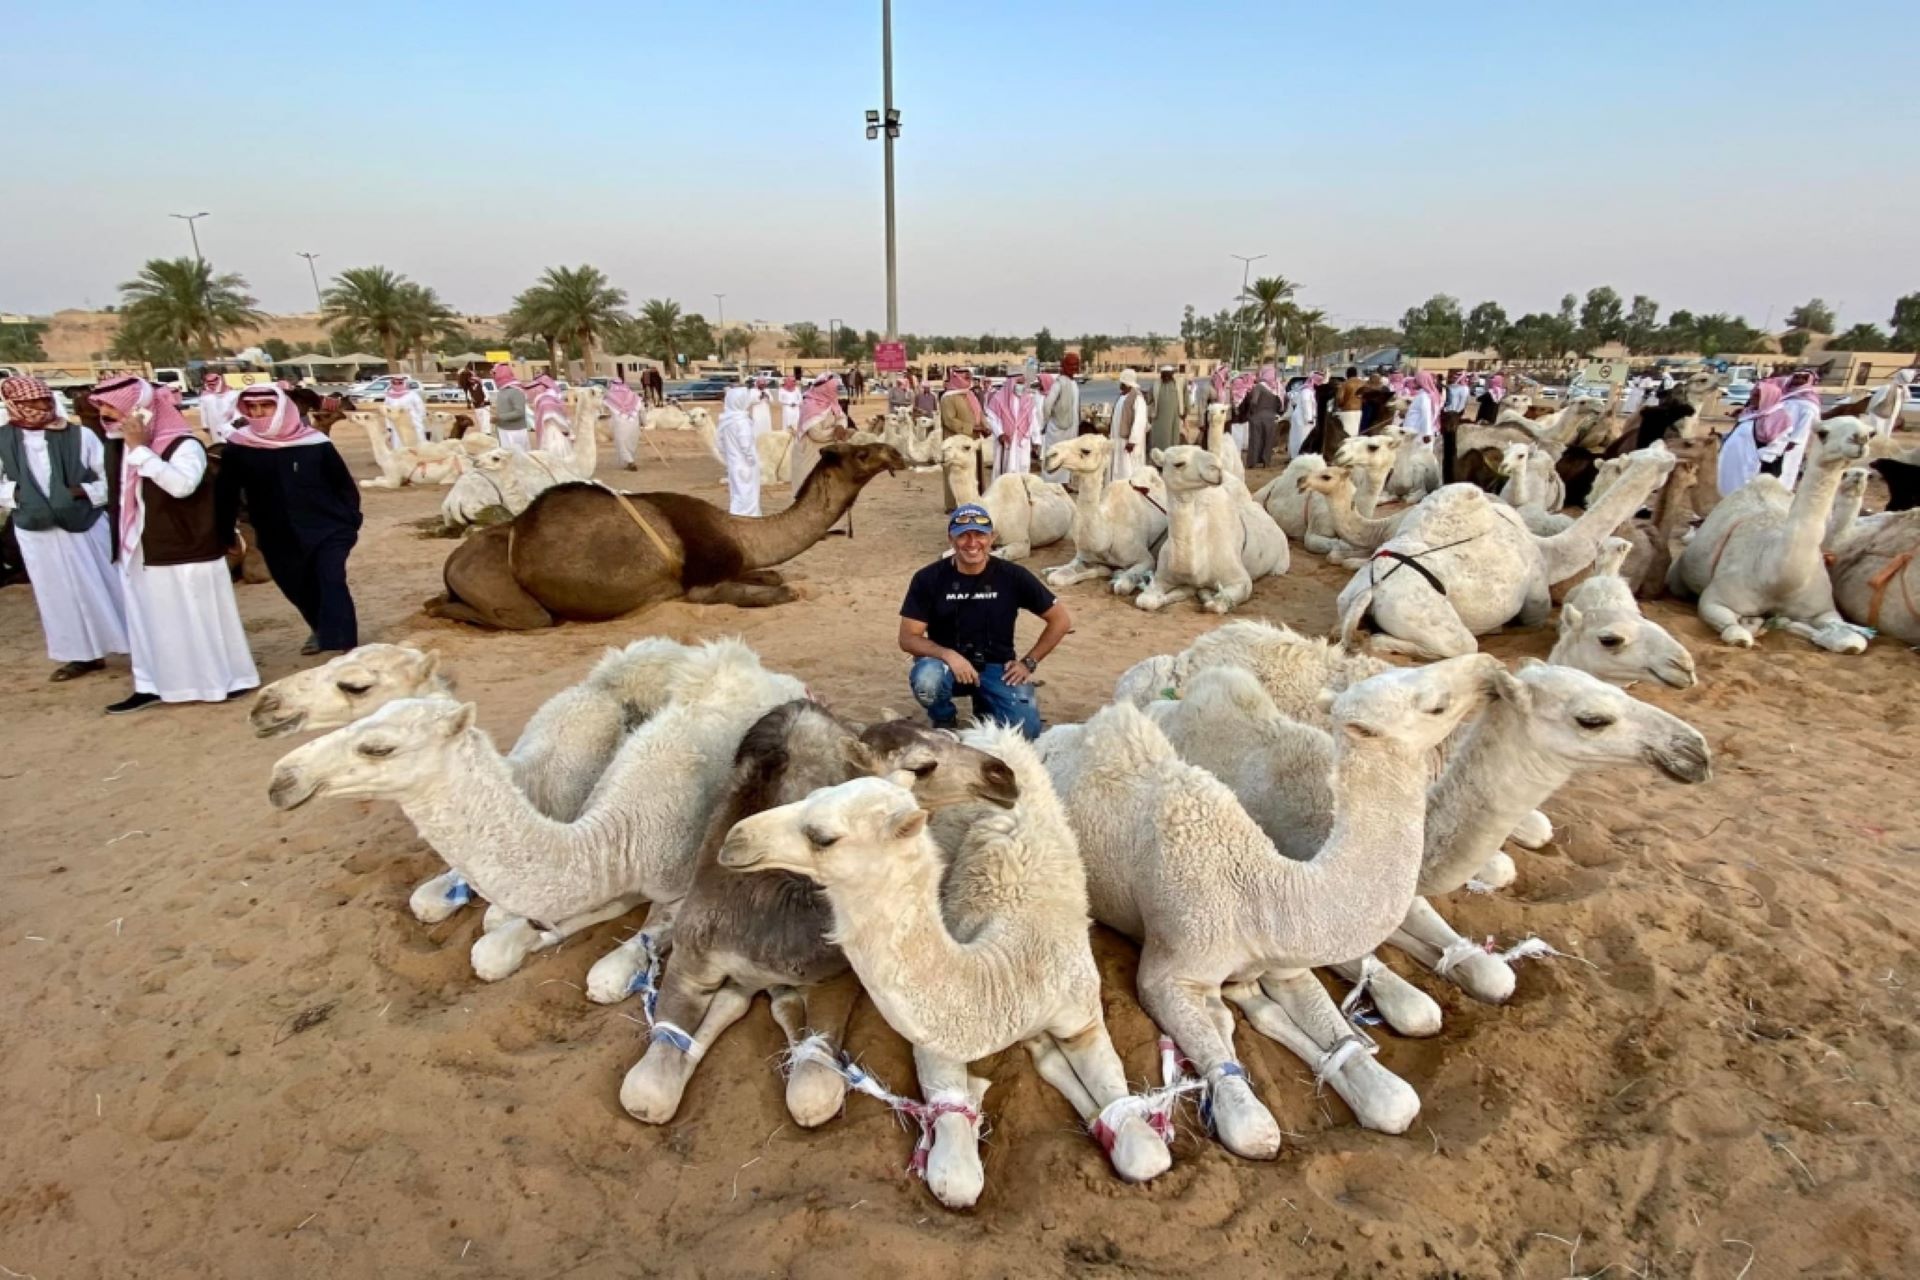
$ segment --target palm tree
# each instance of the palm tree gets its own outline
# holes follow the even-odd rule
[[[1246,288],[1241,296],[1249,305],[1261,326],[1267,342],[1274,342],[1279,328],[1289,308],[1290,300],[1299,286],[1283,277],[1262,277],[1256,279]],[[1276,358],[1281,352],[1276,344],[1275,351]]]
[[[790,345],[796,356],[802,359],[811,359],[819,357],[822,353],[823,341],[819,326],[813,322],[803,321],[790,325],[788,329]]]
[[[671,300],[650,299],[643,304],[638,320],[639,332],[647,354],[663,360],[670,370],[676,369],[682,312],[679,304]]]
[[[455,312],[443,302],[432,288],[411,282],[401,284],[400,341],[402,349],[414,353],[423,360],[430,344],[436,339],[461,337],[464,333]]]
[[[537,331],[571,339],[579,348],[587,376],[592,375],[594,351],[618,327],[627,298],[625,291],[612,286],[603,272],[587,264],[576,268],[548,268],[534,287],[515,300],[515,312],[520,311],[522,300],[529,300],[529,309],[538,316]]]
[[[263,318],[242,277],[234,273],[214,274],[211,264],[199,258],[150,259],[135,279],[121,284],[123,326],[127,332],[148,346],[169,345],[182,349],[195,349],[203,360],[211,358],[221,332],[258,325]]]
[[[323,322],[350,343],[377,342],[392,374],[398,372],[401,352],[409,348],[419,329],[418,310],[422,302],[414,290],[422,288],[382,265],[343,270],[323,294]]]
[[[1144,350],[1150,361],[1157,364],[1161,355],[1166,351],[1168,344],[1166,339],[1160,335],[1150,332],[1144,340]]]

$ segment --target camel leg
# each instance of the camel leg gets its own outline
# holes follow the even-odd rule
[[[448,870],[423,882],[414,889],[409,899],[409,910],[421,923],[432,924],[444,921],[474,898],[471,888],[457,872]]]
[[[1534,810],[1513,829],[1509,838],[1526,849],[1539,849],[1549,843],[1554,836],[1552,823],[1542,811]]]
[[[838,1115],[844,1106],[847,1084],[837,1065],[847,1025],[862,988],[851,970],[810,988],[777,988],[772,1000],[775,1019],[786,1033],[792,1055],[786,1086],[786,1104],[794,1122],[805,1128],[816,1128]]]
[[[1111,576],[1112,570],[1107,566],[1088,563],[1077,556],[1066,564],[1049,571],[1043,576],[1050,587],[1070,586],[1086,580]]]
[[[1272,1159],[1278,1154],[1282,1140],[1279,1125],[1255,1094],[1232,1049],[1232,1012],[1225,1007],[1217,987],[1177,977],[1167,958],[1159,955],[1150,940],[1143,953],[1137,984],[1140,1001],[1151,1019],[1173,1037],[1182,1052],[1199,1068],[1209,1088],[1213,1125],[1223,1145],[1235,1154],[1250,1159]]]
[[[779,586],[784,584],[785,578],[776,569],[743,570],[730,581],[761,586]]]
[[[1753,631],[1735,611],[1720,602],[1713,592],[1713,584],[1709,584],[1697,603],[1697,613],[1703,623],[1718,633],[1723,643],[1744,648],[1754,648],[1755,640]]]
[[[1445,598],[1430,592],[1428,598],[1416,603],[1399,600],[1384,609],[1376,592],[1373,616],[1380,633],[1371,638],[1376,651],[1409,656],[1425,662],[1477,653],[1477,640]]]
[[[1152,558],[1134,564],[1114,574],[1111,588],[1114,594],[1123,596],[1150,589],[1156,566]]]
[[[1108,1155],[1115,1172],[1125,1181],[1139,1183],[1155,1178],[1172,1166],[1167,1143],[1149,1124],[1142,1108],[1123,1105],[1131,1099],[1123,1066],[1102,1020],[1097,1016],[1077,1034],[1050,1033],[1027,1043],[1038,1070],[1080,1113],[1083,1124],[1095,1125],[1094,1134]],[[1043,1039],[1052,1052],[1044,1053],[1033,1047]],[[1064,1078],[1057,1067],[1065,1066]]]
[[[1372,956],[1331,966],[1332,970],[1350,983],[1360,983],[1365,969],[1368,983],[1368,994],[1376,1010],[1387,1025],[1397,1034],[1414,1038],[1424,1038],[1439,1034],[1443,1020],[1442,1009],[1432,998]]]
[[[1401,925],[1388,941],[1468,994],[1487,1003],[1504,1003],[1514,991],[1515,979],[1511,966],[1455,932],[1425,898],[1415,897]]]
[[[917,1045],[913,1047],[916,1071],[923,1099],[928,1105],[970,1108],[972,1115],[955,1110],[940,1114],[934,1121],[933,1134],[926,1160],[925,1180],[936,1198],[948,1208],[967,1208],[976,1203],[984,1185],[984,1171],[978,1150],[980,1125],[978,1117],[989,1082],[970,1075],[967,1063],[945,1059]]]
[[[1148,582],[1140,591],[1134,602],[1137,608],[1147,611],[1158,611],[1169,605],[1194,598],[1197,590],[1189,586],[1162,587],[1158,580]],[[1118,589],[1118,579],[1116,579],[1116,592]]]
[[[742,581],[729,581],[706,586],[688,589],[683,597],[691,604],[723,604],[746,608],[770,607],[791,602],[795,597],[793,590],[786,585],[764,586]]]
[[[643,989],[652,964],[671,944],[672,920],[677,904],[653,903],[639,931],[590,967],[586,985],[588,998],[596,1003],[615,1004]]]
[[[1500,889],[1511,885],[1517,878],[1517,867],[1512,858],[1503,851],[1495,851],[1475,873],[1473,879],[1488,889]]]
[[[1865,652],[1868,643],[1866,637],[1851,627],[1837,611],[1830,610],[1816,615],[1806,622],[1814,631],[1808,637],[1814,644],[1831,652],[1849,655]]]
[[[483,933],[472,945],[470,957],[474,973],[483,981],[497,981],[515,972],[529,955],[546,949],[597,924],[620,916],[637,904],[639,899],[629,897],[616,900],[601,907],[558,922],[550,929],[542,929],[523,917],[514,917]]]
[[[1256,1028],[1297,1055],[1347,1103],[1362,1127],[1395,1134],[1404,1132],[1419,1112],[1419,1098],[1411,1086],[1381,1066],[1373,1055],[1373,1044],[1349,1025],[1316,977],[1308,970],[1283,970],[1263,974],[1257,984],[1243,984],[1232,998]]]
[[[699,1061],[724,1031],[747,1012],[754,993],[728,979],[723,970],[706,965],[706,957],[679,952],[663,976],[655,1026],[670,1029],[652,1037],[642,1057],[628,1070],[620,1090],[620,1104],[629,1114],[646,1123],[663,1124],[673,1119]],[[672,1030],[694,1028],[690,1046],[673,1035]]]
[[[1542,573],[1529,582],[1526,595],[1516,619],[1517,624],[1524,627],[1540,627],[1549,621],[1553,608],[1549,586]]]

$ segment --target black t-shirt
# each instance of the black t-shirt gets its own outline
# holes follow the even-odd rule
[[[978,668],[986,663],[1003,664],[1016,658],[1014,635],[1017,612],[1023,608],[1039,616],[1053,607],[1056,598],[1036,576],[1018,564],[992,557],[979,575],[962,574],[952,560],[944,558],[916,571],[899,611],[903,618],[928,624],[928,637],[938,644],[958,652]]]

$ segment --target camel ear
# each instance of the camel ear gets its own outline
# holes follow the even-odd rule
[[[1578,608],[1569,602],[1562,605],[1561,623],[1563,629],[1577,629],[1581,623],[1582,615]]]
[[[1530,702],[1530,693],[1527,687],[1502,665],[1497,664],[1488,673],[1486,683],[1487,692],[1490,697],[1525,708]]]
[[[916,807],[912,809],[896,821],[893,831],[893,837],[898,840],[910,840],[919,836],[927,824],[928,814],[923,810]]]
[[[424,652],[420,662],[420,674],[422,678],[430,678],[438,672],[441,661],[441,653],[436,649]]]
[[[470,702],[460,705],[448,722],[446,737],[453,738],[463,734],[474,725],[477,714],[476,705]]]

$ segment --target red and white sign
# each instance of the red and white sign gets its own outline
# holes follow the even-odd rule
[[[891,342],[884,341],[874,344],[874,357],[875,367],[878,372],[904,372],[907,368],[905,346],[903,342],[895,341]]]

